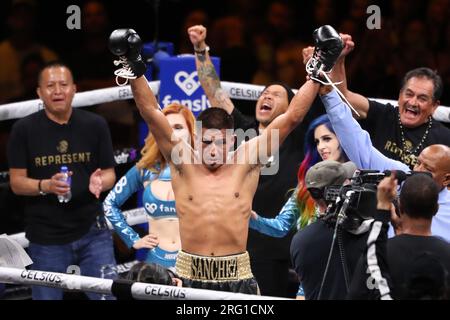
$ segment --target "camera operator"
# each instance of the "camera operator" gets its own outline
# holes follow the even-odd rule
[[[361,256],[355,271],[348,298],[356,299],[450,299],[449,275],[450,271],[450,244],[440,238],[432,236],[431,227],[433,217],[439,209],[438,201],[439,189],[431,177],[425,174],[418,174],[407,178],[401,190],[399,206],[400,215],[399,219],[402,227],[402,234],[389,239],[387,239],[388,222],[392,211],[392,203],[397,193],[397,181],[394,174],[380,181],[377,192],[377,209],[368,240],[365,254]]]
[[[315,201],[321,215],[320,219],[296,233],[292,241],[290,250],[294,268],[298,275],[303,287],[306,299],[345,299],[353,272],[359,258],[365,249],[368,232],[355,234],[344,228],[345,224],[337,225],[336,241],[333,240],[336,223],[330,225],[329,217],[334,215],[326,210],[331,204],[325,202],[324,194],[326,187],[339,185],[341,186],[351,178],[357,168],[352,162],[340,163],[335,161],[327,160],[318,163],[310,168],[305,176],[306,187]]]

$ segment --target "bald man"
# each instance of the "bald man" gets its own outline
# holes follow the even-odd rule
[[[326,88],[320,90],[321,98],[339,141],[341,146],[345,151],[350,161],[354,162],[359,169],[369,169],[382,171],[387,170],[398,170],[409,172],[409,167],[401,162],[389,158],[384,155],[373,146],[368,132],[362,129],[358,122],[353,118],[350,110],[343,102],[335,90],[330,90]],[[417,163],[414,167],[414,171],[429,172],[439,188],[439,209],[432,222],[432,234],[441,237],[450,243],[450,148],[445,145],[436,144],[427,147],[419,154]]]

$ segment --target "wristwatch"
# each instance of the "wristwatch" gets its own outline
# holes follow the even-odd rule
[[[44,192],[41,187],[42,180],[39,180],[38,185],[39,194],[43,196],[47,195],[48,194]]]

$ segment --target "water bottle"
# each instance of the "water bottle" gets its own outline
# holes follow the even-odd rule
[[[69,185],[70,188],[71,182],[71,178],[69,175],[69,171],[67,166],[62,166],[61,169],[60,174],[61,172],[64,176],[65,177],[60,180],[67,182]],[[57,196],[60,203],[66,203],[70,201],[72,195],[70,189],[66,194]]]

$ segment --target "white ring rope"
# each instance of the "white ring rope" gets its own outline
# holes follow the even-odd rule
[[[73,107],[84,107],[113,101],[130,99],[133,97],[130,86],[127,86],[106,88],[76,93],[73,102]],[[38,111],[42,109],[43,105],[41,99],[35,99],[19,102],[0,105],[0,121],[5,120],[21,118]],[[222,81],[221,85],[225,92],[233,99],[256,101],[265,86],[240,83]],[[450,107],[444,106],[439,106],[433,115],[434,120],[445,122],[450,122]],[[155,94],[159,94],[160,85],[160,81],[150,81],[149,85]],[[392,100],[369,98],[382,103],[389,103],[396,105],[397,101]],[[293,90],[295,94],[298,90]]]
[[[85,292],[90,292],[109,295],[114,295],[112,291],[114,280],[52,272],[0,267],[0,282],[6,283],[36,285],[71,290],[79,290]],[[144,283],[134,282],[130,287],[131,294],[134,299],[145,300],[165,299],[166,300],[292,300],[284,298],[254,295],[211,290],[179,287]]]
[[[105,279],[74,275],[41,271],[16,269],[12,268],[0,267],[0,283],[10,283],[36,285],[40,285],[65,289],[79,290],[104,294],[112,295],[111,288],[113,281],[109,279]],[[267,297],[251,295],[201,289],[181,288],[170,286],[142,283],[134,283],[131,288],[133,298],[147,300],[160,299],[201,300],[263,300],[282,299],[277,297]],[[122,212],[130,226],[148,222],[148,218],[144,208],[137,208]],[[7,236],[19,243],[24,248],[28,247],[29,243],[25,236],[24,232]],[[137,261],[134,261],[117,266],[119,273],[127,272]],[[107,219],[108,229],[113,229],[111,224]]]

